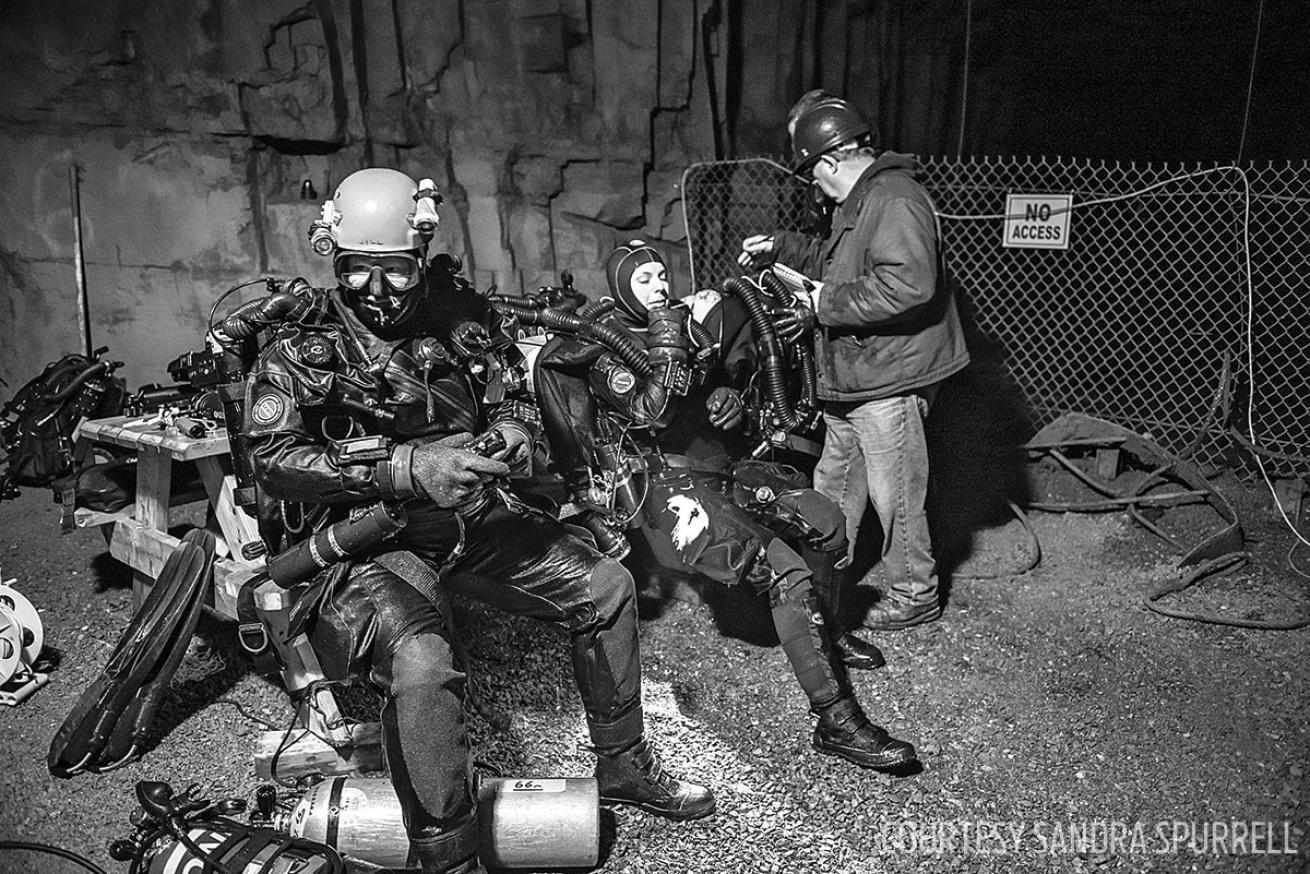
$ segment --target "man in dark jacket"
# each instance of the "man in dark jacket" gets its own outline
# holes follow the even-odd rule
[[[673,819],[701,818],[715,809],[710,790],[668,775],[644,737],[635,594],[631,575],[546,515],[523,505],[496,483],[531,448],[538,416],[518,369],[522,361],[487,302],[458,276],[451,259],[427,261],[426,247],[436,223],[436,191],[395,170],[369,168],[344,179],[313,230],[315,250],[333,255],[337,289],[308,293],[263,350],[248,380],[246,432],[259,488],[282,505],[291,540],[300,540],[382,501],[405,505],[408,524],[378,546],[325,567],[312,581],[294,589],[293,621],[302,624],[328,678],[369,680],[386,695],[381,718],[387,768],[402,806],[414,863],[431,872],[481,872],[477,857],[478,822],[462,708],[465,679],[452,647],[452,630],[442,607],[445,590],[456,592],[501,609],[558,624],[570,633],[573,669],[598,761],[596,772],[602,800],[633,805]],[[488,459],[464,448],[473,432],[498,431],[505,448]]]
[[[830,97],[801,109],[791,133],[796,172],[811,175],[816,186],[838,204],[825,240],[785,231],[744,239],[740,259],[744,267],[771,260],[817,279],[810,292],[810,306],[798,306],[779,330],[818,329],[819,398],[824,402],[825,445],[815,472],[814,487],[843,507],[852,545],[868,500],[872,502],[881,523],[888,593],[864,621],[867,628],[892,631],[939,618],[938,582],[925,509],[928,473],[924,420],[941,381],[965,367],[969,359],[955,302],[948,285],[940,251],[940,237],[931,198],[915,178],[917,167],[913,157],[877,150],[871,128],[850,103]]]

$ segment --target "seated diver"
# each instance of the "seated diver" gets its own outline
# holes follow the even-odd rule
[[[516,460],[528,454],[539,425],[534,402],[519,379],[522,362],[496,314],[461,276],[452,258],[426,258],[439,196],[399,171],[371,167],[344,178],[313,231],[333,258],[336,289],[306,291],[260,354],[248,380],[245,429],[259,489],[296,521],[297,541],[380,502],[404,505],[408,523],[374,549],[328,565],[307,584],[292,589],[294,612],[330,680],[362,679],[381,689],[385,764],[402,806],[414,864],[429,872],[479,872],[477,810],[463,710],[465,675],[454,654],[451,629],[439,604],[443,592],[456,592],[501,610],[558,624],[570,633],[573,672],[594,750],[600,797],[680,821],[705,816],[716,806],[710,790],[668,774],[644,734],[635,590],[630,573],[543,512],[526,507],[498,486]],[[466,449],[471,433],[497,430],[507,445],[489,459]]]
[[[742,421],[741,395],[727,385],[710,388],[703,407],[679,403],[677,373],[691,353],[681,310],[670,307],[665,263],[657,251],[639,240],[620,247],[607,259],[606,274],[615,307],[599,327],[558,335],[547,344],[536,361],[535,384],[548,442],[562,475],[584,503],[605,497],[587,492],[597,480],[618,486],[615,493],[628,496],[627,516],[645,516],[652,543],[668,560],[729,586],[746,583],[768,598],[778,638],[818,721],[812,738],[815,749],[869,768],[898,772],[916,760],[914,748],[869,721],[833,661],[825,618],[812,591],[816,586],[828,596],[837,584],[836,566],[846,554],[845,522],[837,507],[801,483],[756,469],[748,476],[699,476],[686,469],[669,466],[659,447],[659,434],[674,421],[708,413],[712,426],[729,429]],[[652,471],[644,491],[624,485],[628,464],[621,447],[636,443]],[[883,663],[876,648],[849,634],[841,659],[856,666],[875,667]],[[740,366],[741,347],[733,348],[727,359],[731,367]],[[592,531],[606,532],[593,518]]]

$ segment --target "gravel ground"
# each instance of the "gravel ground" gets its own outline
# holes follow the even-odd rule
[[[730,593],[708,592],[704,603],[645,601],[642,640],[650,728],[672,769],[714,785],[720,812],[706,821],[677,825],[624,809],[606,818],[604,872],[1310,871],[1310,705],[1310,631],[1252,631],[1166,619],[1143,608],[1143,594],[1175,576],[1175,556],[1119,515],[1037,514],[1031,520],[1043,548],[1040,565],[1022,575],[1025,531],[1014,521],[972,531],[941,622],[881,638],[890,667],[852,677],[869,714],[919,747],[925,769],[902,779],[859,770],[810,749],[810,718],[760,606]],[[48,842],[84,853],[108,871],[125,870],[107,856],[106,842],[127,833],[133,783],[144,778],[199,784],[210,794],[249,797],[256,786],[251,752],[264,720],[281,725],[290,713],[280,689],[254,674],[235,648],[233,625],[207,616],[158,723],[159,741],[142,760],[110,774],[57,781],[46,773],[45,756],[52,734],[115,645],[130,606],[130,579],[94,531],[60,536],[57,509],[42,490],[0,505],[0,572],[39,606],[54,667],[49,685],[17,707],[0,709],[0,734],[8,758],[0,790],[0,838]],[[461,604],[475,682],[487,704],[513,717],[501,733],[471,716],[478,756],[511,776],[589,775],[581,718],[561,632]],[[1232,482],[1224,485],[1241,510],[1257,560],[1246,570],[1175,596],[1170,603],[1249,617],[1285,618],[1310,609],[1303,580],[1287,567],[1291,538],[1261,486]],[[1204,822],[1272,824],[1259,849],[1296,849],[1296,854],[1231,853],[1232,845],[1200,844]],[[43,856],[4,852],[0,871],[71,872],[72,864]],[[1079,846],[1078,829],[1091,830],[1092,844]]]

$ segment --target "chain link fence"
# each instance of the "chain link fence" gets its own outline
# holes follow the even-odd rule
[[[941,217],[947,264],[960,282],[963,305],[980,331],[1001,349],[1008,372],[1025,398],[1033,427],[1040,427],[1064,412],[1078,411],[1113,421],[1206,463],[1239,464],[1252,444],[1283,470],[1304,471],[1310,458],[1310,273],[1310,164],[1193,167],[1043,158],[934,158],[926,162],[924,179]],[[741,272],[735,261],[743,237],[776,229],[802,229],[813,214],[808,187],[775,160],[753,159],[694,165],[684,174],[683,187],[693,287],[706,287]],[[1005,248],[1002,243],[1007,194],[1073,194],[1068,249]]]

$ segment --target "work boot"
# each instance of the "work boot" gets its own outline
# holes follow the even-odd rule
[[[863,625],[866,629],[885,631],[895,631],[935,621],[941,616],[942,611],[938,602],[934,600],[919,604],[895,601],[884,601],[877,604],[864,619]]]
[[[680,780],[665,772],[662,764],[650,743],[643,738],[625,750],[615,753],[599,753],[595,772],[601,801],[635,806],[654,814],[676,821],[685,821],[707,816],[715,810],[715,798],[707,787]]]
[[[879,647],[848,632],[843,632],[830,642],[833,656],[846,666],[854,669],[869,670],[880,668],[886,664],[884,656]],[[830,630],[834,627],[830,624]]]
[[[886,664],[883,653],[877,646],[856,636],[843,628],[841,617],[844,585],[843,574],[838,567],[844,557],[844,544],[841,549],[820,551],[811,547],[803,548],[802,555],[812,572],[812,589],[822,605],[822,612],[827,624],[832,656],[845,666],[853,669],[870,670],[882,667]]]
[[[861,767],[890,772],[900,771],[916,761],[916,751],[911,744],[891,737],[884,728],[873,725],[853,698],[847,697],[818,709],[818,720],[813,737],[813,745],[819,752],[840,757]]]

